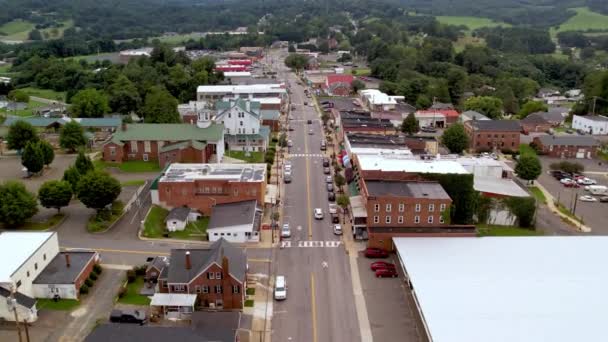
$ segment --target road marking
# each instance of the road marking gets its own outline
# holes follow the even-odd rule
[[[306,158],[321,158],[325,156],[322,154],[309,154],[303,153],[305,154],[289,154],[288,157],[289,158],[303,157]]]
[[[293,247],[302,248],[322,248],[324,247],[329,248],[333,248],[341,246],[341,241],[315,241],[307,240],[297,241],[297,245],[293,246],[292,241],[284,240],[286,241],[281,241],[280,248],[289,248]]]
[[[328,263],[325,261],[323,261],[321,265],[322,265],[323,268],[328,268]]]
[[[280,247],[283,248],[290,248],[291,246],[291,241],[281,241],[281,243]]]
[[[153,256],[169,256],[170,254],[171,253],[156,252],[152,251],[148,251],[126,250],[112,249],[96,248],[85,248],[87,249],[94,250],[98,252],[114,253],[133,254],[143,254]],[[65,250],[82,249],[84,248],[66,247],[62,247],[64,246],[60,247]]]
[[[265,263],[269,263],[270,261],[270,259],[261,259],[251,258],[247,258],[247,262],[252,262]]]
[[[313,338],[313,342],[317,342],[317,335],[316,316],[316,305],[315,301],[316,297],[315,292],[314,273],[311,273],[311,300],[312,322]]]
[[[305,158],[306,164],[306,182],[307,204],[307,208],[308,226],[308,230],[309,240],[313,239],[312,238],[312,215],[310,195],[310,173],[309,158]],[[308,142],[308,137],[309,136],[305,135],[304,140],[305,144],[304,145],[305,152],[308,152],[308,147],[307,140]]]

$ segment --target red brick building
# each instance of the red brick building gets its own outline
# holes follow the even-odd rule
[[[352,83],[354,79],[354,76],[345,74],[331,74],[326,76],[326,81],[324,87],[327,93],[332,96],[349,96],[352,91]]]
[[[520,144],[520,137],[521,127],[518,121],[514,120],[485,120],[479,121],[475,120],[471,120],[464,123],[465,129],[469,137],[469,148],[474,151],[480,152],[494,150],[510,150],[514,151],[518,149]]]
[[[563,136],[547,135],[534,138],[533,142],[542,153],[555,158],[576,158],[580,159],[585,158],[589,159],[597,157],[598,150],[600,149],[600,144],[597,140],[590,136],[583,136],[573,135]]]
[[[254,200],[260,203],[264,203],[266,188],[266,164],[184,164],[174,163],[169,166],[151,188],[152,202],[168,209],[185,206],[198,211],[205,216],[210,216],[214,205]]]
[[[552,124],[548,121],[541,115],[538,113],[532,113],[525,118],[519,121],[523,132],[527,134],[531,132],[548,132],[552,128]]]

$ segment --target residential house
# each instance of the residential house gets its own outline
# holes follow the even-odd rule
[[[187,207],[177,207],[172,209],[171,209],[165,219],[166,229],[171,232],[184,230],[186,226],[189,222],[198,220],[202,215],[196,211],[191,209]]]
[[[459,122],[462,123],[473,120],[486,120],[484,121],[491,120],[491,119],[480,113],[475,111],[470,110],[462,113],[460,115],[458,119]]]
[[[215,242],[207,249],[172,249],[170,255],[170,261],[165,277],[159,277],[158,286],[159,294],[176,294],[178,299],[182,295],[195,295],[200,307],[230,310],[242,310],[244,303],[246,286],[247,258],[244,251],[222,238]]]
[[[548,135],[544,136],[534,137],[533,142],[542,153],[555,158],[576,158],[580,159],[585,158],[589,159],[597,157],[597,154],[600,149],[600,144],[597,140],[590,136],[566,135]]]
[[[519,148],[520,140],[520,134],[521,128],[519,122],[515,120],[498,120],[476,121],[471,120],[464,123],[465,130],[469,137],[469,148],[477,152],[495,150],[510,150],[514,151]]]
[[[328,95],[333,96],[350,96],[352,89],[352,82],[354,81],[354,77],[352,75],[342,74],[334,74],[332,75],[327,75],[325,85],[325,89]]]
[[[554,127],[558,127],[564,124],[564,122],[568,116],[571,108],[566,107],[553,106],[549,107],[547,112],[534,112],[529,115],[536,114],[542,116],[546,120]]]
[[[608,117],[599,115],[588,115],[584,116],[574,115],[572,122],[572,128],[583,131],[583,132],[594,135],[608,135]]]
[[[173,163],[163,171],[152,187],[151,192],[152,203],[156,204],[168,209],[184,206],[197,211],[206,216],[211,216],[215,205],[255,200],[259,203],[264,203],[264,198],[266,191],[266,164],[187,164]]]
[[[260,110],[260,103],[254,101],[237,98],[238,99],[226,101],[218,101],[216,104],[217,113],[214,118],[214,121],[224,126],[224,138],[226,145],[229,150],[240,151],[265,151],[268,145],[270,136],[270,127],[260,125],[262,121]]]
[[[168,269],[169,263],[169,258],[164,256],[156,256],[147,264],[145,277],[145,281],[153,283],[157,283],[159,278],[164,271],[166,278],[166,273]]]
[[[8,116],[1,126],[11,127],[16,121],[23,121],[27,122],[36,128],[43,129],[49,132],[54,132],[58,133],[63,126],[69,122],[78,122],[85,130],[94,131],[114,132],[122,125],[122,118],[118,116],[117,117],[97,118],[72,118],[67,116],[63,116],[55,118],[51,117],[18,117]]]
[[[216,241],[222,238],[235,243],[258,242],[260,238],[260,229],[262,210],[258,208],[256,200],[247,201],[215,205],[213,209],[207,230],[209,241]]]
[[[178,104],[178,112],[180,115],[182,123],[196,124],[200,115],[206,116],[208,119],[213,117],[214,111],[211,104],[207,102],[203,101],[189,101],[188,103]]]
[[[552,129],[552,124],[548,121],[540,114],[532,113],[520,121],[521,128],[525,135],[531,132],[548,132]]]

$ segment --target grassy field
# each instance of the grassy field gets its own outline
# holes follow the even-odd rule
[[[144,223],[144,227],[143,236],[151,238],[160,238],[164,237],[163,234],[168,233],[169,238],[192,240],[206,240],[206,231],[209,221],[209,217],[204,217],[196,221],[189,223],[183,231],[167,232],[166,229],[165,219],[169,212],[168,210],[157,206],[152,206],[152,207]]]
[[[19,19],[6,23],[0,26],[0,37],[4,40],[27,40],[29,32],[36,26],[33,23]]]
[[[34,101],[30,99],[30,100],[26,109],[8,112],[6,109],[0,109],[0,113],[16,116],[24,117],[28,117],[33,115],[33,109],[47,105],[47,104],[40,102]]]
[[[228,151],[227,153],[226,151],[226,156],[237,159],[242,160],[248,163],[263,163],[264,161],[264,153],[262,152],[250,152],[250,155],[248,156],[245,155],[245,152],[241,151]]]
[[[97,214],[93,215],[89,220],[87,224],[87,230],[92,233],[96,232],[100,232],[106,230],[120,218],[123,212],[124,208],[124,204],[120,201],[115,201],[112,205],[111,215],[108,217],[101,217]]]
[[[530,187],[528,188],[532,194],[536,199],[538,201],[544,204],[547,204],[547,200],[543,192],[537,187]]]
[[[134,282],[127,284],[127,292],[120,298],[118,300],[119,303],[137,305],[150,305],[150,298],[146,296],[139,294],[139,290],[144,286],[144,280],[142,276],[138,276]]]
[[[161,169],[156,161],[151,161],[147,162],[143,161],[129,161],[121,163],[108,163],[101,160],[95,160],[94,163],[96,167],[101,169],[110,167],[114,167],[119,169],[124,172],[130,173],[149,172],[159,172]]]
[[[70,57],[65,58],[68,59],[72,59],[77,61],[84,60],[90,63],[92,63],[96,61],[101,61],[108,60],[113,63],[118,63],[120,58],[119,57],[119,52],[106,52],[108,53],[103,53],[87,55],[82,55]]]
[[[61,21],[62,25],[61,27],[53,28],[49,28],[41,30],[42,33],[46,40],[47,39],[55,39],[63,37],[63,34],[65,30],[74,26],[74,22],[70,19],[71,20]]]
[[[577,8],[572,8],[577,14],[569,19],[569,20],[563,23],[558,27],[552,28],[552,32],[573,31],[583,31],[592,29],[595,30],[608,30],[608,16],[598,13],[590,11],[588,7],[581,7]]]
[[[475,30],[479,28],[486,27],[506,26],[510,26],[509,24],[505,23],[498,22],[491,19],[485,18],[465,16],[437,16],[436,19],[441,23],[449,25],[466,26],[470,30]]]
[[[535,155],[537,154],[535,150],[530,146],[527,144],[520,144],[519,151],[520,155],[532,154]]]
[[[369,76],[371,73],[371,69],[369,68],[356,68],[352,69],[351,73],[356,76]]]
[[[203,34],[199,33],[189,33],[187,34],[180,34],[172,36],[162,36],[150,38],[150,41],[156,39],[157,39],[162,42],[165,43],[172,45],[177,45],[191,39],[197,40],[201,38]]]
[[[55,301],[51,299],[43,298],[38,298],[37,301],[37,309],[40,310],[46,309],[47,310],[70,311],[74,309],[80,305],[80,303],[78,300],[70,299],[62,299]]]
[[[542,232],[531,229],[522,228],[518,227],[500,226],[492,225],[481,225],[477,227],[479,236],[536,236],[543,235]]]
[[[27,93],[28,95],[47,99],[52,100],[66,101],[65,100],[66,96],[66,92],[59,92],[49,89],[44,89],[32,87],[28,87],[24,88],[19,89]]]

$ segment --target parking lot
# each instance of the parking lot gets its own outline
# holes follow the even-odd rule
[[[592,234],[604,235],[608,234],[608,226],[606,223],[608,220],[608,203],[594,202],[586,202],[578,200],[582,195],[591,195],[584,190],[584,186],[577,188],[567,188],[549,174],[550,164],[555,162],[564,161],[560,159],[541,157],[541,161],[543,165],[543,172],[538,180],[554,197],[568,209],[572,208],[576,198],[576,209],[575,214],[583,220],[586,225],[592,228]],[[604,163],[599,164],[596,160],[577,160],[568,161],[577,162],[585,166],[585,170],[584,175],[589,178],[594,179],[598,185],[603,185],[608,186],[608,166]],[[594,196],[599,199],[600,196]]]
[[[74,162],[76,155],[57,154],[51,164],[50,168],[45,169],[42,176],[33,177],[26,179],[23,178],[25,172],[23,172],[20,158],[16,156],[5,156],[0,159],[0,179],[4,181],[9,180],[17,180],[22,181],[28,190],[36,193],[38,189],[45,181],[52,180],[61,179],[65,170]]]

